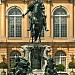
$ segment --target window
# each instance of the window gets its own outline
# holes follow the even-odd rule
[[[67,14],[66,10],[63,9],[63,8],[59,8],[55,10],[53,14],[53,29],[54,37],[67,37]]]
[[[55,61],[56,65],[60,64],[64,64],[62,65],[66,66],[66,56],[65,52],[64,52],[60,50],[61,51],[57,51],[55,54]]]
[[[22,15],[21,11],[17,8],[13,8],[9,10],[8,15],[8,37],[21,37],[22,35]]]
[[[11,52],[10,55],[10,67],[13,67],[15,62],[15,56],[21,56],[20,52],[19,52],[15,50]]]

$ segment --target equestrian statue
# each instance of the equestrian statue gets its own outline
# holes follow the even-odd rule
[[[25,14],[21,15],[24,17],[28,12],[29,14],[28,18],[29,16],[29,25],[27,29],[27,31],[31,31],[32,43],[36,41],[37,41],[38,36],[39,38],[39,42],[41,42],[41,33],[44,28],[46,31],[50,31],[47,29],[46,20],[45,7],[42,1],[40,0],[33,0],[28,7],[28,8]]]

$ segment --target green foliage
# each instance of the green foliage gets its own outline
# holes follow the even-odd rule
[[[4,69],[8,68],[8,64],[4,62],[1,62],[0,64],[0,68]]]
[[[57,71],[64,71],[65,67],[63,64],[59,64],[58,66],[57,64]]]
[[[10,71],[10,72],[14,72],[14,66],[15,68],[14,64],[11,64]]]
[[[75,62],[70,62],[68,65],[68,67],[72,69],[75,68]]]
[[[14,64],[11,64],[11,68],[14,68],[15,67]]]
[[[14,68],[10,68],[10,72],[14,72],[16,70]]]

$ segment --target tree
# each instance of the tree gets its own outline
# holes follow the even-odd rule
[[[71,69],[75,68],[75,63],[74,62],[70,62],[68,66],[70,69]]]
[[[1,62],[0,64],[0,68],[3,69],[3,72],[2,70],[1,75],[6,75],[6,71],[5,73],[4,69],[7,69],[8,68],[8,64],[4,62]]]
[[[0,68],[4,69],[8,68],[8,67],[7,63],[3,62],[0,63]]]
[[[74,75],[74,71],[73,70],[75,67],[75,61],[74,63],[73,61],[69,63],[68,66],[71,70],[72,69],[72,71],[70,73],[70,75]]]
[[[58,64],[57,67],[57,71],[64,71],[65,67],[63,64]]]

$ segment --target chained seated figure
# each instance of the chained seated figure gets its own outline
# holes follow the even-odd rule
[[[59,75],[57,74],[56,65],[53,58],[49,58],[47,61],[47,64],[45,68],[45,71],[44,75]]]
[[[22,57],[23,58],[18,57],[16,58],[15,69],[15,75],[27,75],[30,71],[30,64],[26,59]]]

